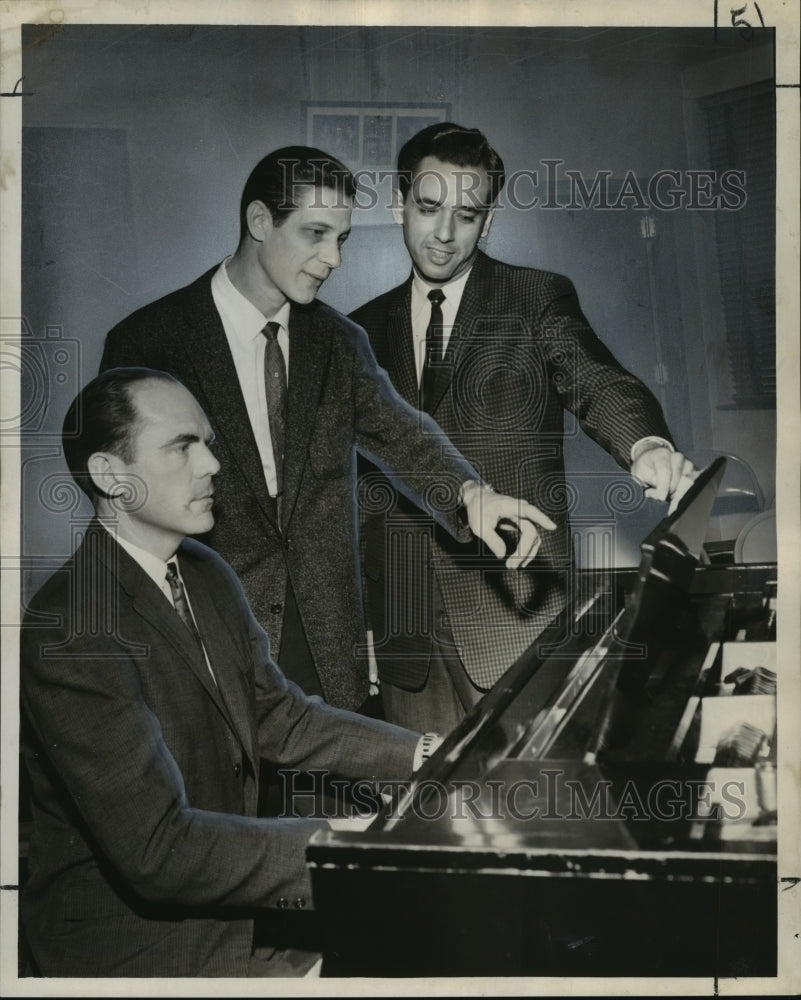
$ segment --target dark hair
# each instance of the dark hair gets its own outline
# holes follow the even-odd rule
[[[133,447],[134,433],[139,417],[131,389],[135,385],[146,381],[161,380],[180,384],[174,377],[164,372],[142,367],[111,368],[88,383],[77,395],[68,409],[62,428],[62,443],[65,459],[70,472],[77,485],[93,499],[105,495],[94,483],[88,469],[88,461],[92,454],[105,451],[118,456],[127,463],[134,460]]]
[[[356,194],[356,182],[350,170],[340,161],[319,149],[305,146],[289,146],[277,150],[264,157],[253,169],[245,184],[240,203],[240,244],[248,233],[246,213],[249,205],[254,201],[261,201],[266,205],[275,224],[280,225],[292,211],[298,207],[294,199],[298,187],[331,188],[344,198],[353,199]]]
[[[397,182],[401,195],[405,199],[420,163],[427,156],[435,157],[443,162],[462,167],[480,167],[486,170],[490,184],[490,204],[495,202],[505,183],[505,173],[503,161],[482,132],[475,128],[469,129],[450,122],[442,122],[426,127],[409,139],[399,151]]]

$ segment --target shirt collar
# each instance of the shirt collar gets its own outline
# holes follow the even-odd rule
[[[435,288],[441,288],[451,309],[457,311],[468,279],[472,270],[472,267],[454,280],[443,285],[435,285],[428,282],[418,274],[417,270],[413,268],[413,291],[421,299],[427,299],[429,291]]]
[[[228,257],[220,265],[211,280],[212,293],[218,308],[231,321],[228,325],[234,336],[245,341],[255,340],[259,336],[268,321],[277,322],[288,334],[289,326],[290,304],[287,300],[273,316],[267,317],[248,300],[232,283],[227,272]]]
[[[111,526],[100,520],[101,525],[156,584],[161,589],[165,582],[168,563],[132,542],[121,537],[115,527]],[[169,561],[177,563],[177,555],[173,555]]]

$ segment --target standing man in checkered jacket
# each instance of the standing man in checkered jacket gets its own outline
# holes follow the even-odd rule
[[[494,489],[535,503],[557,523],[526,572],[511,572],[485,550],[460,548],[403,497],[389,493],[376,469],[365,462],[361,466],[362,544],[366,607],[386,719],[420,730],[449,731],[566,605],[573,564],[562,451],[563,410],[571,410],[585,430],[646,488],[646,495],[667,500],[694,475],[693,464],[675,449],[657,400],[638,379],[621,367],[587,324],[570,280],[559,275],[494,261],[476,248],[480,238],[487,235],[505,177],[502,160],[480,131],[440,122],[414,135],[400,150],[393,211],[414,266],[405,283],[362,306],[350,316],[368,333],[377,358],[402,396],[429,414]]]

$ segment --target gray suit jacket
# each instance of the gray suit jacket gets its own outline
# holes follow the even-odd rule
[[[424,603],[432,583],[421,583],[430,564],[434,569],[461,659],[471,679],[482,688],[490,687],[564,606],[573,564],[563,460],[563,411],[575,413],[582,428],[628,470],[632,445],[643,436],[655,435],[671,440],[658,402],[640,380],[622,368],[594,333],[582,313],[571,281],[557,274],[504,264],[478,252],[464,291],[449,344],[439,372],[431,414],[453,444],[496,490],[529,500],[550,515],[559,528],[543,534],[542,547],[528,572],[507,571],[494,559],[470,547],[455,547],[445,533],[400,500],[369,520],[365,528],[364,563],[370,623],[374,630],[381,677],[401,686],[419,688],[426,675],[431,638],[408,632],[405,636],[388,620],[411,586]],[[379,363],[386,369],[401,396],[416,406],[418,391],[412,344],[410,279],[359,308],[350,317],[366,330]],[[419,553],[414,566],[401,553]],[[407,540],[415,532],[420,540],[416,547]],[[419,617],[434,627],[424,609]]]
[[[273,651],[279,652],[286,585],[290,577],[327,702],[356,710],[368,695],[367,663],[356,658],[365,641],[357,547],[355,447],[371,455],[381,468],[401,475],[400,488],[418,501],[432,494],[431,483],[451,487],[434,495],[440,522],[452,532],[469,536],[457,515],[456,493],[461,482],[476,475],[474,468],[443,446],[438,427],[402,400],[376,362],[363,330],[317,300],[307,307],[292,306],[282,519],[279,525],[264,480],[261,462],[223,327],[211,295],[212,270],[190,285],[140,309],[115,327],[107,337],[101,368],[139,364],[169,372],[185,384],[203,407],[217,436],[214,451],[222,466],[215,480],[215,527],[204,539],[230,563],[242,581],[254,614],[268,633]]]
[[[246,976],[252,940],[252,917],[262,908],[313,904],[304,846],[323,821],[302,819],[258,819],[256,813],[260,756],[290,769],[325,768],[349,778],[404,778],[411,770],[417,734],[330,707],[288,683],[270,658],[267,637],[254,619],[238,580],[224,560],[200,543],[186,540],[179,550],[180,567],[216,680],[212,680],[201,652],[158,587],[100,526],[92,525],[73,557],[49,580],[32,601],[22,629],[21,682],[24,754],[31,780],[34,823],[22,909],[29,945],[42,974],[70,976]]]

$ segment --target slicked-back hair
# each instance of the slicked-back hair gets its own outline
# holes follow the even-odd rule
[[[426,127],[408,140],[399,152],[397,167],[397,186],[405,200],[422,160],[430,155],[446,163],[465,168],[483,168],[487,172],[490,184],[490,204],[494,204],[505,183],[505,168],[501,158],[481,131],[475,128],[467,128],[451,122],[442,122]]]
[[[305,146],[287,146],[274,151],[263,158],[253,169],[245,184],[240,203],[240,245],[249,233],[246,214],[248,206],[255,201],[262,201],[268,209],[275,225],[279,226],[298,206],[295,200],[298,187],[331,188],[339,195],[343,202],[354,199],[356,194],[356,182],[351,172],[342,162],[319,149]]]
[[[75,482],[94,501],[105,494],[95,485],[88,470],[88,459],[96,452],[106,452],[117,456],[127,463],[134,461],[133,443],[139,418],[132,388],[144,382],[158,380],[180,385],[177,379],[164,372],[143,367],[127,367],[107,370],[88,383],[77,395],[68,409],[62,428],[62,442],[66,463]]]

